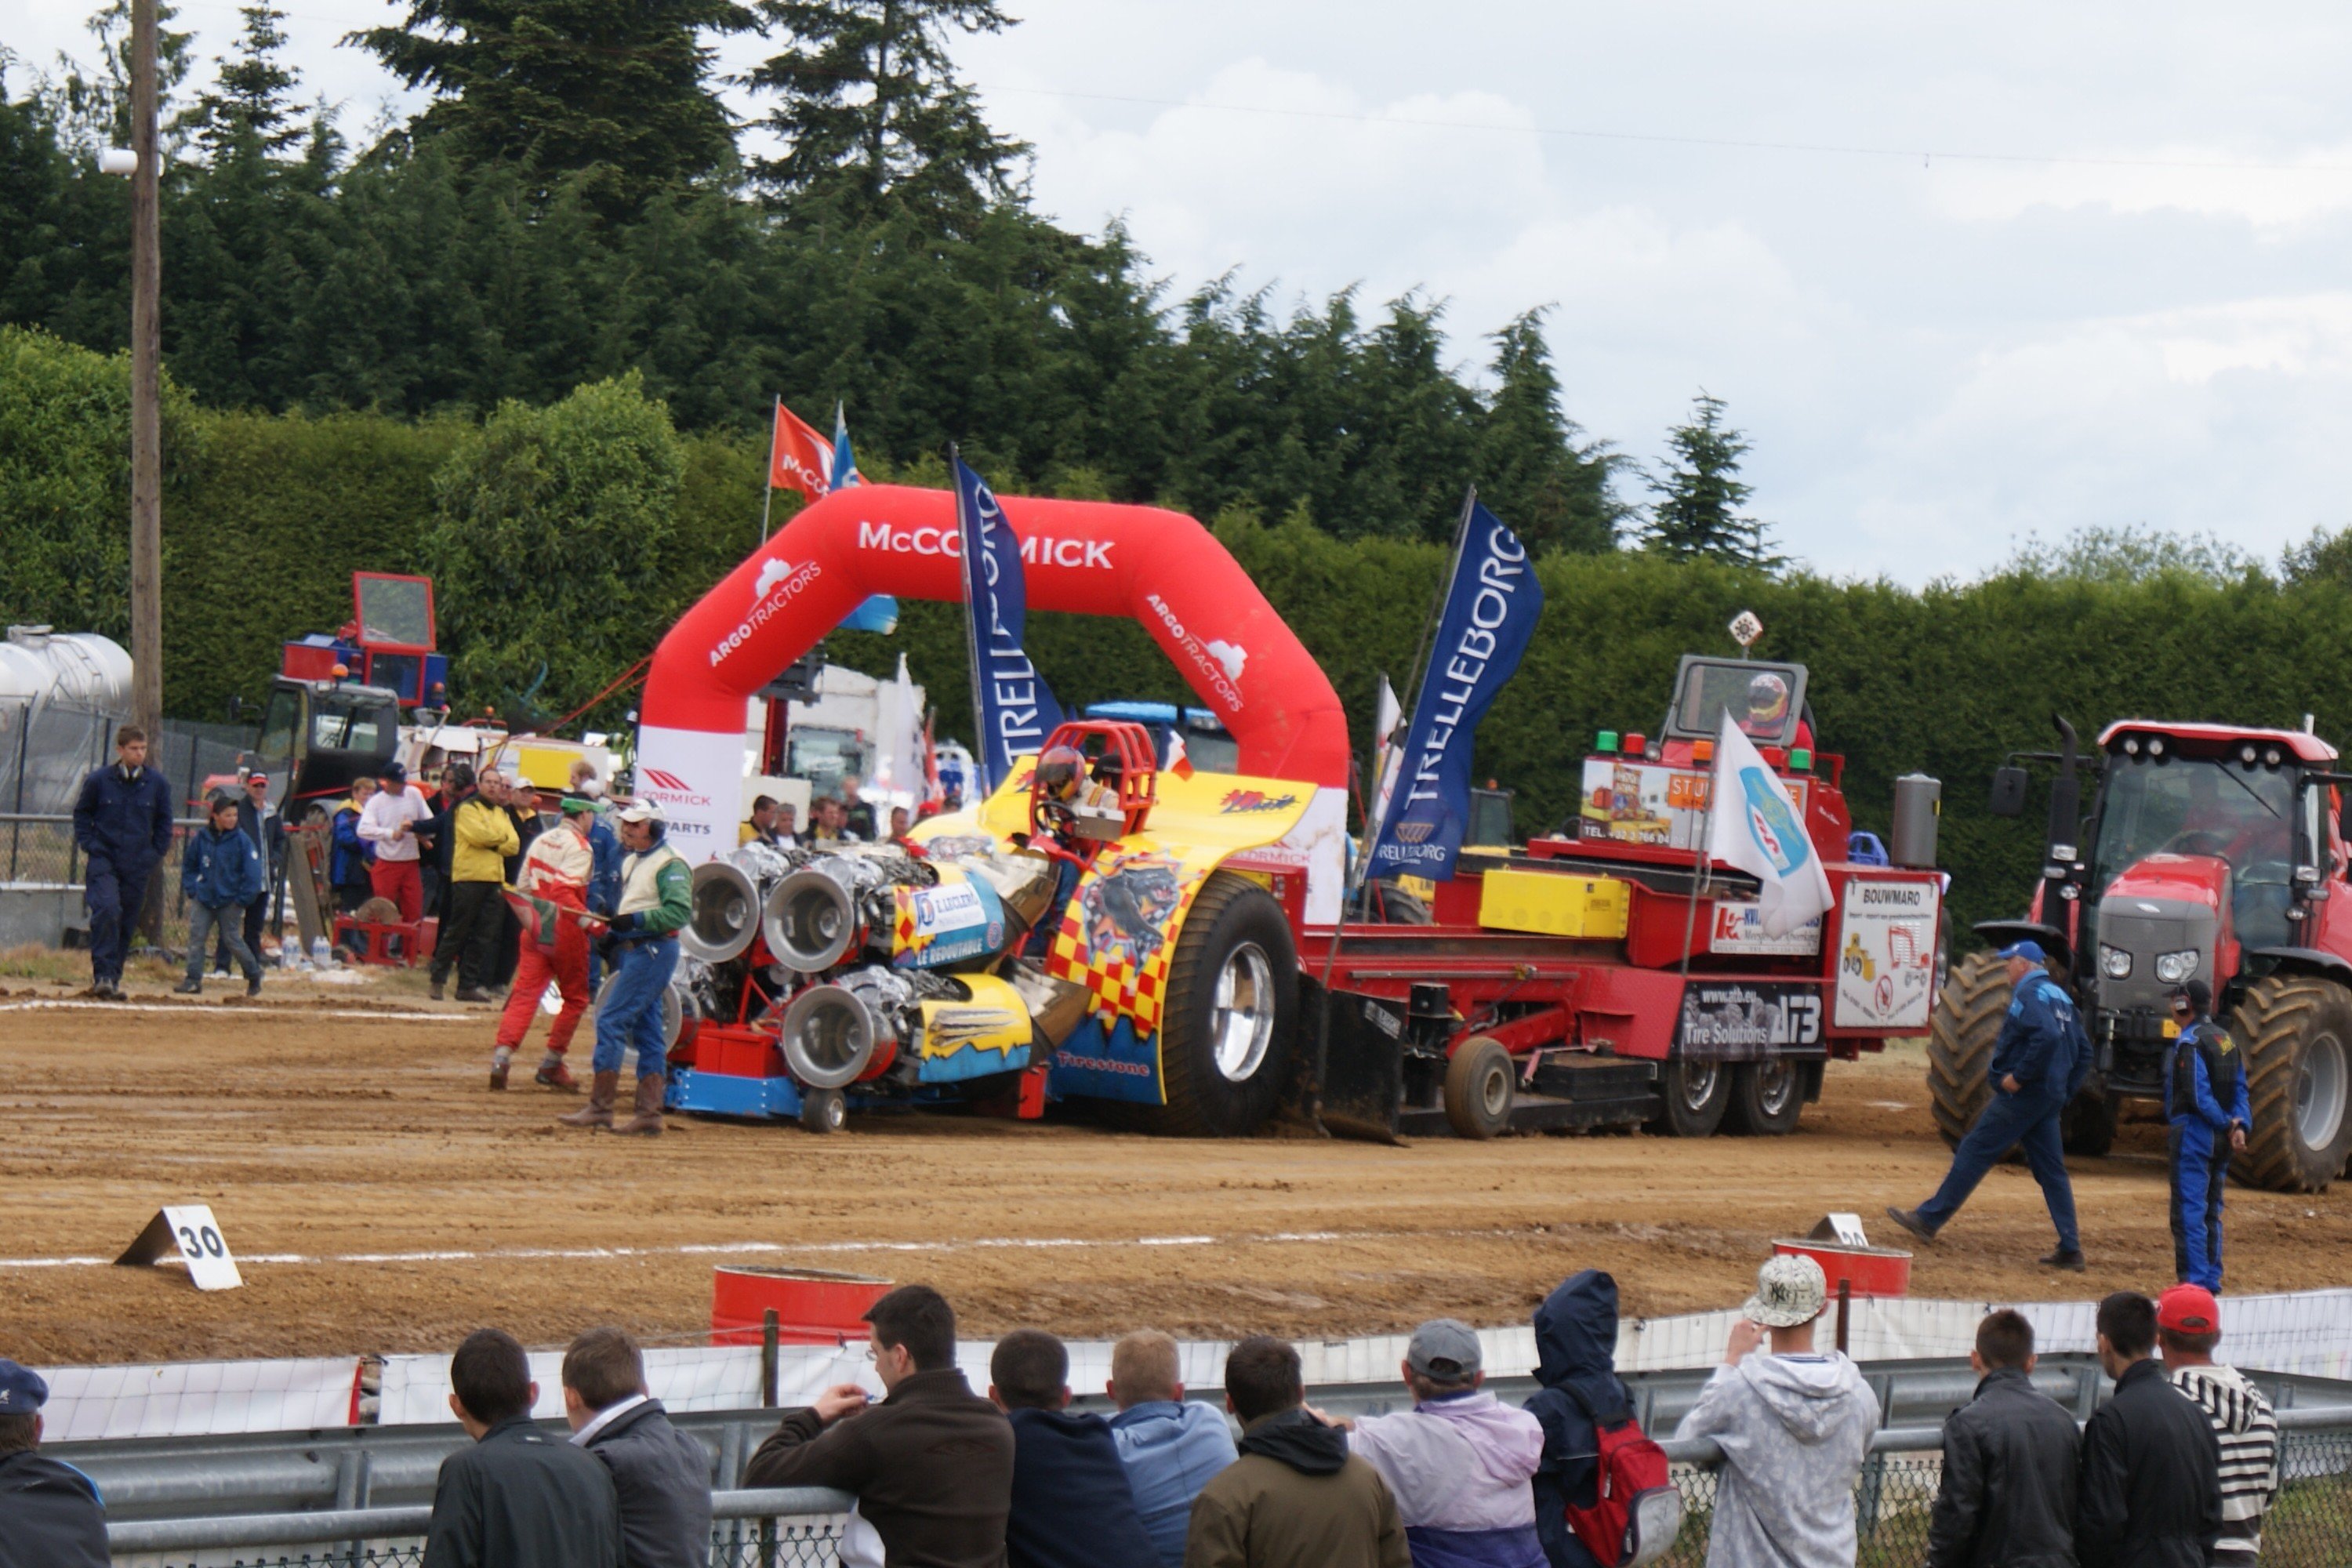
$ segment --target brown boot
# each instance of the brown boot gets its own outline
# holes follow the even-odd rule
[[[551,1053],[541,1064],[535,1074],[535,1082],[549,1089],[567,1093],[577,1093],[579,1086],[562,1055]]]
[[[496,1091],[504,1091],[508,1087],[510,1064],[507,1061],[498,1061],[493,1064],[489,1071],[489,1089]]]
[[[615,1069],[609,1071],[599,1070],[593,1073],[589,1102],[577,1111],[555,1119],[561,1123],[578,1127],[611,1129],[614,1123],[614,1109],[617,1096],[619,1072]]]
[[[636,1080],[633,1118],[625,1122],[609,1127],[614,1133],[650,1136],[660,1135],[665,1130],[662,1110],[667,1080],[665,1076],[640,1076]]]

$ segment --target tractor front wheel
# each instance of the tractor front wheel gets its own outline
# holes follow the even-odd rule
[[[2096,1081],[2069,1102],[2061,1114],[2062,1145],[2066,1153],[2088,1157],[2103,1157],[2110,1152],[2119,1121],[2120,1098],[2106,1091],[2103,1083]]]
[[[1990,952],[1970,955],[1953,966],[1931,1018],[1927,1081],[1936,1129],[1948,1145],[1957,1147],[1989,1098],[1988,1068],[2011,994],[2002,961]]]
[[[1516,1089],[1516,1068],[1507,1049],[1489,1036],[1477,1036],[1465,1041],[1450,1060],[1445,1079],[1444,1102],[1448,1123],[1458,1137],[1477,1140],[1490,1139],[1507,1130]]]
[[[1805,1100],[1802,1065],[1781,1058],[1761,1061],[1742,1063],[1731,1069],[1731,1082],[1723,1131],[1736,1136],[1772,1136],[1792,1134],[1799,1123]]]
[[[1268,1118],[1289,1075],[1292,1040],[1296,1031],[1297,961],[1288,924],[1279,903],[1263,888],[1234,872],[1213,871],[1185,915],[1169,969],[1160,1046],[1165,1103],[1146,1110],[1144,1121],[1154,1131],[1193,1136],[1246,1136]]]
[[[1654,1133],[1682,1138],[1698,1138],[1712,1135],[1723,1122],[1733,1098],[1734,1064],[1720,1061],[1675,1058],[1665,1062],[1658,1082],[1663,1109],[1647,1128]]]
[[[2250,1185],[2279,1192],[2322,1191],[2343,1172],[2352,1143],[2352,993],[2337,983],[2299,974],[2273,975],[2249,986],[2228,1026],[2243,1054],[2252,1117],[2247,1150],[2237,1169],[2241,1180]]]

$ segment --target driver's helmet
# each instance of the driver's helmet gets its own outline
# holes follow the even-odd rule
[[[1124,767],[1123,758],[1117,752],[1106,750],[1095,759],[1092,764],[1091,774],[1094,781],[1115,790],[1119,786],[1123,776]]]
[[[1759,672],[1750,682],[1748,697],[1750,721],[1777,722],[1785,719],[1789,709],[1790,692],[1786,680],[1775,672]]]
[[[1036,784],[1045,799],[1066,805],[1076,796],[1085,779],[1087,769],[1086,759],[1076,748],[1065,745],[1049,748],[1039,759],[1035,773]]]

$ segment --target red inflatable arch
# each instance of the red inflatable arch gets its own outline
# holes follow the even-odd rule
[[[809,506],[711,591],[669,631],[654,656],[641,705],[637,787],[664,805],[680,848],[695,858],[733,847],[749,700],[871,594],[954,602],[962,599],[954,498],[950,491],[879,485],[840,490]],[[1005,516],[1021,541],[1031,609],[1129,616],[1145,626],[1199,696],[1236,737],[1244,772],[1344,789],[1349,755],[1345,715],[1327,676],[1232,556],[1192,517],[1152,507],[1012,497],[1001,498]]]

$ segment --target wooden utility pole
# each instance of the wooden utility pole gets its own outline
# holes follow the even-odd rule
[[[160,509],[160,304],[157,0],[133,0],[131,47],[132,147],[137,162],[131,183],[131,622],[133,665],[132,721],[147,731],[151,748],[159,746],[163,685]]]

